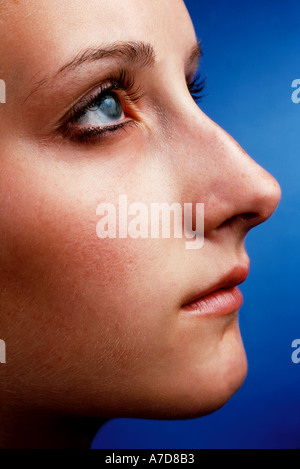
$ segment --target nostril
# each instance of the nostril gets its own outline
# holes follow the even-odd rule
[[[235,215],[229,218],[219,225],[217,228],[219,230],[233,225],[240,224],[246,225],[248,229],[249,229],[257,224],[258,224],[259,214],[254,212],[250,212],[248,213],[244,213]]]
[[[250,221],[258,218],[259,216],[259,214],[258,213],[250,212],[249,213],[245,213],[237,216],[242,220],[246,221]]]

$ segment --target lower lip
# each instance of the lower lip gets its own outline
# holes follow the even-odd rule
[[[183,311],[185,311],[197,316],[221,316],[230,314],[237,311],[241,307],[243,303],[243,296],[241,292],[237,287],[234,287],[229,289],[221,289],[210,294],[206,296],[192,302],[182,307]]]

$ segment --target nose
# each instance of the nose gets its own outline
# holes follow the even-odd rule
[[[238,145],[236,141],[200,110],[191,117],[190,123],[186,123],[184,134],[184,147],[183,154],[189,154],[183,159],[189,168],[184,169],[182,164],[178,166],[181,172],[181,177],[188,176],[184,197],[193,198],[193,202],[203,202],[205,206],[205,236],[207,237],[216,230],[227,227],[233,227],[244,236],[253,227],[265,221],[273,214],[280,200],[281,192],[279,185],[275,179],[261,167]]]

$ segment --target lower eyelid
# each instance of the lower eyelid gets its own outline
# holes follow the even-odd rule
[[[72,142],[79,143],[96,143],[109,137],[109,136],[113,138],[118,131],[125,130],[132,126],[137,126],[138,124],[135,120],[129,119],[118,124],[102,127],[82,127],[78,126],[72,129],[68,129],[64,134],[64,137],[68,139]]]

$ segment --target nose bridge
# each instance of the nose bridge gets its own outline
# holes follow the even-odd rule
[[[251,214],[253,225],[259,224],[271,216],[278,204],[281,192],[277,181],[251,158],[238,144],[234,139],[200,110],[194,112],[186,123],[184,131],[183,150],[189,157],[189,189],[191,194],[206,205],[206,212],[212,214],[208,222],[212,227],[220,225],[227,220],[239,215]]]

